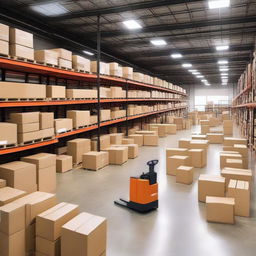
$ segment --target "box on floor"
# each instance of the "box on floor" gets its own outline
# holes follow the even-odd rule
[[[108,165],[109,165],[109,153],[105,151],[98,152],[96,151],[91,151],[84,154],[83,153],[82,163],[82,167],[86,169],[93,170],[97,171],[98,170]]]
[[[59,173],[68,172],[66,171],[72,170],[73,166],[73,163],[72,156],[66,155],[57,155],[56,158],[56,171]]]

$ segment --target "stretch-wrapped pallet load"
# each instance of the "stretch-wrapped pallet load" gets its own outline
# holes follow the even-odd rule
[[[3,55],[8,56],[9,54],[9,26],[8,26],[4,24],[0,24],[0,54]]]
[[[76,71],[90,72],[91,70],[90,64],[90,60],[80,56],[76,55],[72,55],[72,63],[73,69],[78,70]]]
[[[56,66],[58,65],[58,57],[59,55],[57,51],[52,50],[48,49],[49,50],[37,50],[34,52],[35,60],[40,63],[45,64]]]

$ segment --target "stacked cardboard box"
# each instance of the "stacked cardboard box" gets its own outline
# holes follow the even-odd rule
[[[183,128],[183,118],[181,117],[174,117],[173,120],[174,124],[176,124],[177,131],[178,130],[182,130]]]
[[[208,125],[201,125],[201,134],[206,134],[210,132],[210,126]]]
[[[189,150],[188,151],[188,157],[189,155],[191,160],[190,165],[196,168],[203,168],[206,164],[205,149],[191,149]]]
[[[190,139],[183,138],[179,139],[178,143],[179,147],[180,148],[186,148],[186,149],[190,148],[190,144],[191,140]]]
[[[36,252],[47,256],[52,255],[56,256],[60,255],[61,232],[62,226],[75,217],[79,214],[79,209],[78,205],[75,205],[62,202],[51,208],[39,214],[36,218]]]
[[[83,168],[96,171],[108,165],[109,165],[109,153],[105,151],[98,152],[96,151],[91,151],[84,154],[83,153],[82,160],[82,166]]]
[[[76,138],[78,139],[71,140],[67,142],[67,154],[72,156],[74,165],[75,164],[78,164],[82,162],[82,156],[83,154],[88,152],[91,151],[91,140],[89,139]]]
[[[56,191],[56,155],[52,154],[44,153],[40,153],[33,155],[21,158],[21,160],[25,162],[34,164],[36,165],[37,177],[37,190],[40,191],[44,192],[55,193]]]
[[[68,50],[61,48],[55,48],[57,49],[52,49],[52,51],[56,52],[58,55],[58,63],[59,67],[65,68],[72,69],[72,52]]]
[[[6,145],[16,145],[17,143],[17,124],[2,122],[0,122],[0,144],[1,146]]]
[[[82,99],[93,98],[97,98],[97,90],[91,89],[66,89],[66,98],[71,99]]]
[[[10,187],[5,187],[7,186],[0,188],[0,206],[6,205],[7,204],[17,199],[26,195],[28,193],[22,190],[17,189]]]
[[[223,123],[223,131],[224,135],[233,135],[233,121],[231,120],[224,120]]]
[[[66,88],[65,86],[53,85],[47,85],[46,88],[46,96],[47,98],[58,99],[62,99],[66,98]]]
[[[138,155],[138,150],[139,146],[136,144],[127,144],[123,145],[125,144],[120,145],[116,144],[112,144],[114,145],[111,145],[111,147],[127,147],[128,151],[128,159],[135,159]]]
[[[129,79],[133,79],[133,68],[129,67],[122,67],[122,72],[123,70],[122,74],[123,72],[123,77]]]
[[[0,188],[6,187],[6,180],[2,179],[0,179]]]
[[[209,140],[209,143],[212,144],[222,144],[224,139],[224,135],[221,133],[209,133],[205,134],[207,135],[207,140]]]
[[[178,167],[183,166],[189,166],[190,162],[190,157],[188,156],[183,156],[175,155],[167,158],[167,162],[166,171],[167,175],[171,175],[176,176]]]
[[[119,70],[119,64],[115,62],[111,62],[113,63],[109,63],[110,71],[110,75],[113,76],[120,76],[119,72],[120,68]]]
[[[193,167],[187,166],[180,166],[177,168],[176,179],[176,183],[180,183],[189,185],[193,183]]]
[[[0,54],[3,55],[7,55],[8,57],[9,53],[9,26],[2,24],[0,24]]]
[[[109,135],[110,137],[110,143],[113,144],[122,144],[123,134],[124,133],[113,133]]]
[[[61,256],[80,255],[105,255],[106,251],[106,247],[107,239],[106,240],[107,232],[107,226],[106,219],[102,217],[97,216],[87,213],[83,212],[62,226],[61,233]]]
[[[246,145],[247,145],[247,139],[239,138],[225,137],[224,140],[223,145],[226,146],[234,146],[235,144]]]
[[[101,122],[107,121],[111,119],[111,110],[109,109],[101,109],[100,112],[100,118]]]
[[[29,193],[36,191],[37,191],[36,167],[34,164],[27,163],[20,161],[13,161],[15,162],[11,162],[4,164],[0,165],[0,178],[6,180],[7,186],[18,189],[23,190]]]
[[[131,134],[127,137],[134,139],[134,143],[137,144],[139,145],[137,146],[143,146],[143,135],[137,134]]]
[[[241,159],[242,161],[242,155],[238,153],[228,153],[228,151],[222,151],[224,152],[220,152],[220,167],[221,171],[224,167],[228,167],[226,165],[226,160],[229,159]]]
[[[40,63],[47,64],[56,65],[57,67],[58,63],[58,53],[56,51],[52,50],[36,50],[34,53],[35,60]]]
[[[110,147],[110,135],[101,135],[100,138],[100,149],[101,151],[106,149],[106,148]],[[97,138],[93,138],[91,141],[91,150],[93,151],[97,151]]]
[[[39,115],[39,119],[40,129],[42,134],[42,138],[49,138],[53,136],[54,136],[55,132],[54,131],[54,113],[52,112],[40,112]]]
[[[100,74],[107,75],[111,74],[110,73],[110,71],[109,64],[102,62],[100,62]],[[97,61],[91,61],[90,64],[91,72],[96,73],[97,73]]]
[[[128,147],[124,145],[119,147],[112,146],[108,148],[104,149],[109,153],[109,164],[117,165],[121,165],[127,161],[128,159]]]
[[[76,55],[72,55],[72,65],[73,69],[80,71],[90,72],[91,71],[90,66],[90,60],[80,56]]]
[[[60,173],[66,172],[72,169],[73,165],[72,156],[64,155],[58,155],[56,158],[56,170],[59,174]]]
[[[82,127],[90,125],[90,111],[74,110],[70,110],[68,111],[67,112],[67,118],[71,118],[73,121],[73,128],[77,129]]]
[[[10,28],[9,40],[10,42],[10,55],[13,56],[26,59],[33,60],[34,60],[33,38],[33,34],[26,32],[16,28]]]
[[[56,134],[64,133],[72,130],[73,126],[73,120],[69,118],[61,118],[57,119],[54,119],[54,123],[55,131]]]

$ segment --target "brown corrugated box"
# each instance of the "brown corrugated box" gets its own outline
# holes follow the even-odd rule
[[[56,134],[66,132],[72,130],[73,126],[73,120],[68,118],[60,118],[58,119],[54,119],[55,132]]]
[[[6,205],[7,204],[13,201],[14,201],[19,198],[25,196],[27,192],[26,192],[22,190],[17,189],[10,187],[2,187],[4,188],[0,188],[0,206]]]
[[[220,176],[214,175],[202,174],[199,176],[198,185],[198,200],[202,202],[205,202],[206,198],[206,196],[215,196],[224,197],[225,195],[225,178]]]
[[[14,123],[20,124],[31,123],[39,123],[39,112],[26,112],[24,113],[11,113],[10,116],[10,121]]]
[[[35,256],[60,256],[60,249],[61,247],[60,238],[54,241],[50,241],[48,240],[37,236],[36,239],[36,251],[37,249]]]
[[[58,65],[63,68],[73,69],[72,68],[72,61],[67,60],[62,58],[58,58]]]
[[[109,164],[112,164],[121,165],[127,161],[128,159],[128,147],[124,146],[123,147],[119,146],[121,147],[110,147],[105,149],[109,154]]]
[[[91,89],[66,89],[66,98],[76,99],[85,98],[97,98],[97,90]]]
[[[47,85],[46,88],[46,97],[49,98],[66,98],[66,87],[64,86],[51,85]]]
[[[180,166],[189,166],[190,161],[190,157],[188,156],[183,156],[175,155],[167,158],[167,162],[166,171],[167,175],[171,175],[175,176],[177,172],[177,168]]]
[[[52,50],[47,49],[49,50],[35,50],[34,53],[35,60],[39,62],[44,63],[55,65],[58,65],[58,53]]]
[[[77,128],[85,126],[90,125],[90,111],[74,110],[70,110],[68,111],[67,112],[67,118],[71,118],[73,121],[73,128]]]
[[[72,170],[73,166],[73,163],[72,156],[64,155],[58,155],[56,158],[56,171],[59,173],[68,172],[66,171]]]
[[[133,79],[133,68],[131,67],[122,67],[122,69],[123,77],[129,79]]]
[[[74,69],[81,70],[88,72],[92,71],[90,69],[90,60],[80,56],[76,55],[72,55],[72,64]]]
[[[0,92],[1,98],[10,99],[42,99],[46,98],[46,85],[41,84],[23,83],[9,82],[5,82],[1,81],[0,84]]]
[[[19,124],[17,125],[17,129],[18,133],[23,133],[37,131],[41,128],[40,127],[39,123],[26,123],[22,124]]]
[[[100,112],[100,120],[103,121],[107,121],[111,119],[111,113],[110,109],[101,109]]]
[[[41,130],[37,131],[36,131],[24,133],[18,133],[18,143],[23,143],[32,141],[41,139],[43,138],[43,134]]]
[[[47,138],[54,137],[55,132],[54,134],[54,128],[47,128],[49,129],[45,129],[41,130],[42,136],[42,138]]]
[[[110,138],[110,143],[113,144],[122,144],[123,133],[111,133],[113,134],[109,134]]]
[[[25,234],[26,242],[25,240],[26,250],[26,254],[29,255],[33,254],[35,251],[35,229],[36,231],[35,223],[32,224],[27,226],[25,230]]]
[[[137,146],[143,146],[143,135],[135,134],[130,134],[132,135],[128,135],[128,137],[134,139],[134,143],[137,144],[139,145]]]
[[[110,147],[110,135],[101,135],[100,138],[100,150],[104,150],[109,147]],[[91,142],[91,150],[93,151],[97,151],[97,138],[93,138]]]
[[[133,138],[123,138],[122,140],[122,144],[135,144],[135,142]]]
[[[212,222],[234,224],[235,220],[234,214],[235,202],[234,198],[217,197],[207,196],[206,199],[206,207],[207,221]]]
[[[6,187],[6,180],[2,179],[0,179],[0,188]]]
[[[71,140],[67,142],[67,146],[68,146],[67,150],[67,154],[72,156],[73,160],[73,163],[77,164],[82,162],[82,156],[83,154],[88,152],[91,151],[91,141],[90,139],[76,138],[78,139]]]
[[[177,168],[176,177],[176,183],[180,183],[189,185],[193,183],[193,167],[187,166],[180,166]]]
[[[190,144],[191,140],[189,139],[181,138],[181,140],[180,138],[178,142],[179,148],[188,148],[186,149],[190,148]]]
[[[159,139],[158,135],[151,134],[145,135],[147,134],[143,135],[143,145],[146,146],[158,146],[158,143]]]
[[[166,160],[169,157],[177,155],[182,156],[188,156],[188,149],[184,148],[167,148],[166,151]]]
[[[5,55],[9,55],[9,43],[6,41],[0,40],[0,54]]]
[[[9,39],[9,26],[4,24],[0,24],[0,40],[7,41],[8,43]]]
[[[52,112],[40,112],[39,115],[40,125],[40,129],[44,129],[53,128],[54,126],[54,113]]]
[[[33,42],[33,34],[16,28],[10,28],[9,33],[9,38],[10,44],[16,44],[27,47],[32,48],[34,47]]]
[[[33,60],[34,60],[34,49],[17,44],[10,44],[9,49],[10,55],[13,56],[26,59]]]
[[[225,162],[224,167],[235,168],[243,168],[243,160],[241,159],[234,159],[231,157],[232,158],[227,158]]]
[[[23,190],[29,193],[33,192],[37,190],[36,179],[36,166],[33,164],[27,163],[20,161],[16,161],[0,165],[0,178],[4,178],[7,182],[7,186]]]
[[[34,164],[36,165],[38,169],[40,169],[52,166],[56,164],[56,156],[55,154],[43,153],[39,153],[30,156],[24,157],[21,158],[22,161]]]
[[[136,144],[124,144],[120,145],[114,144],[112,145],[111,144],[111,148],[112,146],[116,147],[124,147],[124,146],[128,148],[128,159],[133,159],[137,157],[138,155],[138,150],[139,146]]]
[[[108,165],[109,165],[109,153],[104,151],[99,152],[95,151],[91,151],[84,154],[83,155],[82,167],[86,169],[93,170],[97,171],[98,170]]]
[[[96,124],[97,122],[97,115],[91,115],[90,118],[90,124]]]
[[[188,149],[188,154],[190,157],[191,162],[190,160],[191,167],[192,166],[196,168],[203,168],[206,164],[206,159],[205,161],[206,156],[205,153],[205,149],[190,149],[189,151]]]
[[[206,134],[210,132],[210,126],[208,125],[201,125],[201,134]]]
[[[247,139],[239,138],[225,137],[224,139],[223,146],[234,146],[236,144],[247,145]]]
[[[2,122],[0,122],[0,145],[16,144],[17,142],[17,124]]]
[[[105,218],[86,213],[81,213],[73,219],[64,225],[63,224],[61,235],[61,256],[80,255],[78,254],[85,255],[99,255],[103,254],[106,250],[107,223]]]
[[[61,48],[54,48],[56,49],[52,49],[50,50],[54,51],[58,54],[58,58],[60,58],[70,61],[72,61],[72,52],[68,50]]]
[[[227,193],[227,197],[230,197],[235,199],[235,215],[240,216],[246,217],[250,217],[250,189],[249,182],[237,180],[230,180],[229,183]]]
[[[207,135],[207,140],[209,140],[209,143],[212,144],[222,144],[224,139],[224,135],[221,133],[209,133],[205,134]]]

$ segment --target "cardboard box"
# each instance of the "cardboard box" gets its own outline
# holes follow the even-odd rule
[[[35,142],[33,141],[39,140],[43,138],[43,134],[41,130],[37,131],[36,131],[24,133],[18,133],[18,143],[21,144],[31,142]]]
[[[189,150],[188,151],[188,156],[190,156],[190,160],[191,160],[190,162],[191,166],[195,167],[196,168],[202,168],[206,165],[205,154],[205,150],[203,149],[191,149]]]
[[[39,115],[40,125],[40,129],[44,129],[53,128],[54,126],[54,113],[52,112],[40,112]]]
[[[13,82],[5,82],[1,81],[0,84],[0,92],[1,98],[6,99],[45,99],[46,97],[46,85],[42,84],[23,83]]]
[[[101,135],[100,138],[100,149],[101,151],[106,149],[106,148],[110,147],[110,135]],[[97,151],[97,138],[93,138],[91,142],[91,150],[93,151]]]
[[[150,134],[146,135],[147,134],[143,135],[143,145],[146,146],[158,146],[158,141],[159,139],[157,135],[152,135]]]
[[[33,192],[37,190],[36,179],[36,166],[33,164],[27,163],[20,161],[16,161],[12,162],[0,165],[0,178],[5,179],[7,183],[7,187],[8,186],[18,189],[23,190],[29,193]]]
[[[57,66],[58,64],[58,53],[52,50],[35,50],[34,52],[34,56],[36,61],[41,63],[55,65]]]
[[[189,166],[190,161],[190,157],[188,156],[183,156],[175,155],[167,158],[167,162],[166,171],[167,175],[171,175],[176,176],[178,167],[183,166]]]
[[[122,69],[123,77],[129,79],[133,79],[133,68],[129,67],[122,67]]]
[[[226,187],[228,187],[229,181],[232,179],[236,180],[247,181],[248,181],[250,185],[252,181],[252,170],[248,169],[246,169],[230,168],[227,167],[221,170],[221,176],[225,177],[226,181]]]
[[[135,134],[130,134],[132,135],[128,135],[128,137],[134,139],[134,143],[137,144],[139,145],[137,146],[143,146],[143,135]]]
[[[48,240],[37,236],[36,239],[36,256],[60,256],[61,246],[61,242],[60,244],[61,239],[60,238],[54,241],[50,241]]]
[[[56,156],[55,154],[43,153],[40,153],[32,155],[26,157],[22,157],[21,160],[22,161],[33,164],[35,164],[38,170],[41,169],[56,165]]]
[[[37,131],[41,128],[40,127],[39,123],[26,123],[28,124],[24,123],[26,124],[19,124],[17,125],[17,129],[18,133],[23,133]]]
[[[174,124],[166,124],[167,129],[167,133],[170,134],[176,134],[177,132],[177,126]]]
[[[10,116],[10,121],[14,123],[20,124],[31,123],[39,123],[39,112],[26,112],[24,113],[11,113]]]
[[[207,133],[207,140],[209,140],[209,143],[212,144],[222,144],[224,139],[224,135],[221,133]]]
[[[26,195],[26,192],[21,190],[10,187],[2,187],[4,188],[0,188],[0,206],[6,205],[7,204],[11,202],[16,200],[17,199]]]
[[[193,183],[193,167],[185,166],[180,166],[177,168],[176,177],[176,183],[180,183],[189,185]]]
[[[135,142],[133,138],[123,138],[122,140],[122,144],[135,144]]]
[[[63,224],[61,235],[61,256],[80,255],[102,255],[106,250],[106,238],[107,228],[106,219],[102,217],[97,216],[87,213],[81,213],[70,221],[64,225]]]
[[[26,254],[30,255],[34,253],[35,251],[35,233],[36,227],[35,223],[28,225],[25,229],[25,242]]]
[[[0,227],[0,232],[9,235],[15,234],[15,233],[25,229],[25,205],[20,205],[14,202],[12,202],[0,207],[1,218]]]
[[[42,136],[42,138],[50,138],[54,137],[55,133],[54,132],[54,128],[47,128],[49,129],[45,129],[41,130]]]
[[[98,121],[97,115],[91,115],[90,118],[90,124],[96,124]]]
[[[89,98],[87,99],[93,98],[97,98],[97,90],[89,89],[66,89],[66,98],[75,99],[82,99]]]
[[[77,128],[76,129],[89,125],[90,125],[90,111],[74,110],[71,110],[67,111],[67,118],[71,118],[73,121],[73,128]]]
[[[191,140],[190,143],[189,148],[192,149],[203,149],[207,150],[208,149],[209,141],[207,140]]]
[[[80,56],[76,55],[72,55],[72,61],[73,69],[80,70],[84,71],[89,72],[91,71],[90,66],[90,60]]]
[[[0,179],[0,188],[6,187],[6,180],[2,179]]]
[[[67,150],[67,154],[72,156],[73,158],[73,163],[78,164],[82,162],[82,156],[83,154],[88,152],[91,151],[91,141],[90,139],[76,138],[78,139],[71,140],[67,142],[67,146],[68,146]]]
[[[118,147],[111,146],[111,147],[105,149],[109,154],[109,164],[120,165],[121,165],[127,161],[128,159],[128,147],[125,146],[121,147],[122,146]]]
[[[182,138],[183,139],[179,139],[178,146],[179,144],[179,148],[184,148],[188,149],[190,146],[191,139],[190,141],[190,139],[186,139]]]
[[[66,98],[66,87],[64,86],[47,85],[46,88],[46,97],[49,98],[54,98],[58,99],[58,98],[62,99]]]
[[[242,159],[239,159],[227,158],[225,163],[224,166],[224,167],[235,168],[243,168],[243,163]]]
[[[9,26],[4,24],[0,24],[0,40],[7,41],[8,43],[9,39]]]
[[[7,55],[8,57],[9,53],[9,43],[6,41],[0,40],[0,54],[3,55]]]
[[[30,60],[34,60],[34,49],[17,44],[10,44],[9,49],[10,55],[16,57],[22,58]]]
[[[82,167],[86,169],[93,170],[97,171],[98,170],[108,165],[109,165],[109,153],[104,151],[99,152],[95,151],[91,151],[84,154],[83,153],[82,163]]]
[[[58,155],[56,158],[56,170],[59,174],[60,173],[66,172],[72,170],[73,166],[73,163],[72,156],[64,155]]]
[[[138,155],[138,150],[139,146],[136,144],[129,144],[121,145],[113,144],[115,145],[111,145],[112,148],[112,146],[117,147],[124,147],[124,146],[128,148],[128,159],[133,159],[137,157]]]
[[[72,219],[79,214],[79,207],[80,206],[63,202],[62,202],[43,212],[39,214],[36,218],[36,236],[46,239],[50,241],[54,241],[59,238],[60,238],[61,234],[61,227],[70,220]]]
[[[154,135],[157,133],[155,131],[141,130],[135,132],[136,134],[145,135]]]
[[[179,125],[183,125],[183,118],[181,117],[174,117],[173,120],[174,124]]]
[[[201,126],[204,125],[210,125],[210,121],[208,120],[200,120],[200,124]]]
[[[224,197],[225,195],[225,178],[220,176],[215,175],[201,174],[200,174],[198,182],[198,200],[202,202],[204,202],[206,201],[206,197],[209,196]]]
[[[51,49],[51,51],[53,51],[57,53],[58,54],[58,58],[64,59],[65,60],[72,61],[72,52],[68,50],[61,48],[57,48],[55,49]]]
[[[235,215],[240,216],[246,217],[250,217],[250,191],[249,182],[237,180],[230,180],[229,183],[227,193],[227,197],[230,197],[235,199]]]
[[[114,134],[110,134],[110,143],[113,144],[122,144],[123,134],[124,133],[112,133]]]
[[[100,112],[100,118],[101,122],[110,120],[111,118],[111,113],[110,109],[101,109]]]
[[[201,125],[201,134],[206,134],[210,132],[210,126],[208,125]]]
[[[247,147],[247,139],[239,138],[225,137],[224,140],[223,145],[226,146],[234,146],[235,144],[246,145]]]
[[[58,62],[59,67],[63,68],[72,69],[72,61],[67,60],[62,58],[60,58],[59,57]]]
[[[193,134],[191,137],[192,140],[207,140],[207,135],[203,134]]]
[[[25,231],[24,229],[22,230],[9,236],[5,234],[0,232],[0,240],[1,256],[12,256],[10,255],[17,256],[24,256],[26,255],[25,250]]]
[[[230,224],[234,224],[235,220],[234,215],[235,202],[234,198],[217,197],[207,196],[206,199],[206,209],[207,221],[210,222],[225,223]]]
[[[4,145],[17,144],[17,124],[2,122],[0,122],[0,145]]]
[[[10,28],[9,33],[9,40],[10,44],[16,44],[27,47],[32,48],[33,48],[33,34],[16,28]]]
[[[177,155],[180,156],[188,156],[188,149],[184,148],[167,148],[166,151],[166,160],[169,157]]]
[[[60,118],[58,119],[54,119],[54,123],[55,131],[56,134],[63,133],[69,131],[71,131],[73,127],[73,120],[69,118]]]

